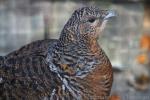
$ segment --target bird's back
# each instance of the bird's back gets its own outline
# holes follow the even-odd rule
[[[42,97],[47,96],[52,89],[51,88],[53,87],[52,84],[55,84],[53,80],[52,82],[53,75],[56,73],[52,73],[49,69],[49,67],[46,62],[46,57],[48,49],[51,45],[57,41],[58,40],[39,40],[24,46],[20,49],[13,52],[5,56],[4,57],[0,56],[0,79],[1,77],[0,86],[0,100],[7,99],[9,100],[14,99],[33,99],[37,100],[38,99],[42,99]]]
[[[35,41],[22,47],[18,50],[12,52],[6,55],[7,59],[9,57],[13,57],[27,55],[38,54],[45,55],[49,47],[51,47],[52,44],[53,46],[53,42],[54,43],[58,40],[56,39],[47,39],[45,40],[41,40]]]

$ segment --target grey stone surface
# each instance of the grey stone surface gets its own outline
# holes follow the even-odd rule
[[[128,84],[126,77],[126,74],[123,72],[121,73],[114,74],[114,81],[112,90],[112,94],[116,94],[120,96],[121,98],[121,100],[150,100],[150,83],[149,86],[146,90],[142,91],[143,90],[138,90]]]

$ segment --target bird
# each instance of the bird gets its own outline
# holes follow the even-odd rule
[[[65,100],[107,100],[110,94],[113,81],[113,74],[111,62],[101,47],[98,42],[99,34],[101,34],[108,20],[116,15],[115,11],[109,10],[101,10],[100,8],[91,6],[92,7],[82,7],[75,10],[69,19],[64,26],[62,30],[58,39],[39,40],[26,45],[19,49],[10,53],[5,56],[0,56],[0,99],[5,100]]]

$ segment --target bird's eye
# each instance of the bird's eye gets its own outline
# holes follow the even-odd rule
[[[95,22],[96,19],[95,18],[91,18],[87,20],[89,21],[88,22],[92,23]]]

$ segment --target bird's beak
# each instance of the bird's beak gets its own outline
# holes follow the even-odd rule
[[[115,11],[111,10],[107,12],[109,13],[104,17],[104,20],[108,20],[110,18],[117,16],[117,13]]]
[[[116,12],[112,10],[110,10],[109,12],[108,10],[108,14],[104,17],[102,24],[100,26],[100,31],[101,31],[105,28],[106,24],[109,19],[114,17],[117,16]]]

